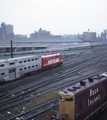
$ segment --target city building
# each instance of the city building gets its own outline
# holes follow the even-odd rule
[[[50,31],[42,30],[42,29],[41,27],[37,33],[35,30],[35,33],[31,33],[30,36],[30,38],[41,39],[49,39],[50,37]]]
[[[107,40],[107,29],[105,29],[104,32],[101,33],[101,37],[103,40]]]
[[[23,38],[27,38],[27,35],[17,34],[16,35],[15,33],[14,38],[18,39]]]
[[[6,38],[5,29],[1,27],[0,30],[0,39],[2,39],[2,40]]]
[[[85,41],[95,41],[96,39],[96,32],[83,32],[82,39]]]
[[[3,22],[2,21],[1,27],[5,32],[5,38],[11,38],[9,39],[14,38],[13,27],[14,26],[9,24],[7,25]],[[1,34],[2,34],[2,33],[1,32]],[[3,34],[3,36],[4,36],[4,35]]]

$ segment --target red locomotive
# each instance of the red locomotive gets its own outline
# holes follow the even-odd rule
[[[59,120],[86,120],[91,118],[97,111],[97,113],[101,111],[107,103],[107,74],[101,74],[103,75],[93,77],[86,80],[80,82],[67,88],[60,91],[59,94],[59,119],[58,117],[58,113],[56,119]]]
[[[46,69],[46,68],[53,67],[54,66],[63,64],[63,58],[60,53],[53,53],[55,54],[44,55],[40,56],[42,57],[42,67]]]

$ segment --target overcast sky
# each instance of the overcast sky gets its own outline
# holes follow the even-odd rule
[[[101,32],[105,29],[107,29],[107,0],[0,0],[0,25],[3,21],[4,23],[13,25],[15,34],[24,34],[29,35],[29,34],[34,32],[36,30],[37,32],[39,28],[42,28],[44,30],[51,31],[51,34],[74,34],[81,33],[84,31],[88,31],[88,29],[93,32]]]

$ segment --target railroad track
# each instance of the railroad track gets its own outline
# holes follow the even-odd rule
[[[54,83],[59,80],[60,81],[60,79],[62,80],[62,79],[65,79],[70,77],[76,74],[81,70],[82,71],[82,70],[86,70],[82,68],[86,68],[86,66],[90,69],[90,67],[87,66],[93,65],[95,67],[94,64],[96,64],[96,62],[98,63],[99,62],[100,64],[99,64],[99,67],[96,66],[97,68],[101,68],[104,64],[101,63],[102,62],[102,58],[104,58],[103,61],[105,61],[105,65],[106,65],[106,57],[107,57],[107,55],[106,54],[107,52],[103,52],[103,55],[101,56],[102,53],[99,54],[95,56],[93,55],[91,57],[89,57],[88,58],[84,60],[84,59],[82,61],[79,61],[79,63],[80,65],[77,66],[78,66],[64,72],[63,72],[63,75],[61,76],[61,73],[60,73],[60,77],[58,78],[57,77],[59,76],[58,74],[58,75],[52,78],[50,78],[51,80],[50,82],[49,79],[47,81],[49,81],[49,83],[52,83],[52,81],[53,81],[53,83]],[[20,95],[19,93],[17,95],[15,93],[8,96],[3,96],[5,97],[8,98],[7,100],[4,100],[5,102],[1,101],[2,100],[2,98],[0,99],[0,106],[5,104],[4,104],[6,101],[8,101],[7,103],[10,104],[9,101],[14,102],[10,100],[13,100],[14,96],[17,96],[16,99],[18,98]],[[29,91],[31,91],[31,90],[29,90],[29,88],[25,90],[27,90],[27,92],[25,92],[24,90],[21,90],[20,92],[23,92],[21,94],[22,95],[22,99],[21,100],[23,99],[23,95],[24,95],[24,93],[26,93],[25,96],[29,96],[29,94],[28,93],[32,94]],[[65,86],[57,87],[58,90],[60,88],[62,87],[62,88],[68,85],[67,83]],[[94,73],[93,75],[98,74],[98,72]],[[69,84],[72,84],[72,83],[70,83],[70,81],[67,81]],[[47,84],[48,82],[45,84],[45,86],[49,84]],[[54,89],[54,87],[56,87],[55,85],[52,90]],[[9,97],[13,99],[9,99]],[[8,108],[5,108],[5,106],[4,107],[5,108],[4,110]],[[82,62],[84,61],[84,63],[81,63]],[[89,61],[86,60],[89,59]],[[77,65],[75,61],[74,62]],[[63,85],[63,82],[61,83]],[[44,85],[40,87],[43,87]],[[31,88],[34,86],[31,86]],[[20,100],[18,99],[20,103]],[[90,63],[89,61],[91,61]],[[71,66],[69,66],[70,68]],[[44,80],[46,82],[46,80]],[[36,92],[35,94],[37,94]],[[12,95],[14,95],[13,97]],[[38,96],[40,96],[39,94]],[[51,86],[52,89],[52,86]],[[38,88],[35,88],[38,89]],[[40,91],[37,91],[40,92]],[[28,100],[28,99],[25,99]],[[91,60],[91,59],[93,59]],[[94,60],[92,61],[92,60]],[[105,69],[103,71],[105,70]],[[92,75],[92,73],[91,74]],[[66,74],[64,75],[64,74]],[[65,76],[67,76],[65,77]],[[82,77],[81,77],[83,79]],[[42,81],[42,82],[44,82]],[[74,81],[73,82],[74,83]],[[34,92],[33,93],[34,94]],[[44,94],[46,94],[44,93]],[[98,57],[98,58],[97,57]],[[87,61],[87,62],[86,61]],[[80,63],[81,63],[81,64]],[[67,67],[68,67],[68,66]],[[82,69],[82,70],[81,69]],[[90,77],[90,76],[89,76]],[[79,79],[80,79],[80,78]],[[85,79],[85,78],[84,78]],[[54,81],[53,80],[54,80]],[[33,90],[33,89],[32,89]],[[14,99],[15,100],[15,99]],[[0,107],[1,108],[1,107]],[[2,111],[2,110],[1,111]]]
[[[17,115],[13,117],[12,117],[9,119],[7,120],[17,120],[15,119],[25,120],[36,119],[37,117],[38,116],[43,113],[47,111],[48,111],[54,107],[58,106],[58,98],[54,98],[56,99],[53,99],[49,101],[35,107],[34,108],[27,111],[23,113]]]
[[[16,89],[19,85],[20,86],[24,84],[27,84],[29,87],[29,83],[28,85],[29,81],[31,83],[33,80],[34,82],[38,83],[38,78],[40,81],[40,78],[42,83],[42,78],[44,78],[44,76],[48,76],[53,73],[58,73],[59,71],[63,71],[70,68],[72,65],[72,68],[79,65],[83,62],[83,63],[90,59],[92,59],[96,57],[101,56],[101,54],[107,54],[103,51],[99,51],[101,52],[98,52],[88,56],[87,55],[82,57],[81,59],[76,59],[78,58],[71,60],[69,60],[68,63],[66,61],[62,67],[58,67],[50,70],[51,71],[43,71],[42,74],[38,74],[34,76],[25,78],[21,80],[17,81],[13,81],[13,83],[9,83],[5,85],[4,84],[4,89],[2,85],[0,91],[0,96],[7,94],[9,94],[7,93],[13,89],[15,90],[15,87]],[[30,80],[31,78],[32,80],[32,81]],[[70,65],[68,64],[71,63]],[[2,92],[3,90],[3,94]]]
[[[34,109],[31,109],[21,114],[15,115],[17,116],[12,117],[9,119],[7,120],[10,120],[23,119],[28,120],[32,119],[36,120],[37,116],[38,116],[53,108],[54,107],[58,106],[58,98],[54,98],[56,99],[51,100],[51,103],[50,101],[42,104],[33,108]],[[68,84],[61,86],[62,88],[65,87],[70,86],[70,84],[74,83],[72,84],[76,83],[73,81],[69,82],[71,83],[68,82]],[[90,73],[89,75],[81,78],[80,80],[78,79],[76,82],[82,80],[88,78],[86,77],[90,77]],[[44,105],[44,104],[48,106],[47,107],[45,106]],[[53,90],[52,88],[51,90]]]
[[[29,100],[32,99],[32,95],[34,99],[34,97],[38,97],[42,94],[45,94],[54,90],[59,89],[60,89],[74,83],[78,81],[80,81],[87,78],[87,76],[80,78],[72,79],[72,81],[70,80],[69,79],[61,82],[59,78],[59,82],[60,81],[58,84],[58,79],[56,79],[53,81],[51,83],[53,82],[55,84],[51,86],[51,84],[49,87],[45,88],[43,88],[43,87],[47,85],[48,86],[48,85],[50,82],[50,81],[47,83],[43,84],[43,83],[36,86],[32,86],[31,88],[26,89],[22,91],[18,91],[17,93],[12,94],[8,96],[5,96],[0,99],[0,104],[1,108],[0,106],[0,111],[2,111],[9,108],[10,107],[14,106],[18,104]],[[94,75],[96,74],[97,76],[98,72],[98,71],[96,72],[95,70],[94,74],[92,73],[88,75],[89,77]],[[74,76],[78,73],[73,74],[73,75],[71,73],[70,72],[67,76],[67,78],[69,74],[70,75],[69,77],[71,77],[71,75],[73,76],[74,75]],[[81,74],[82,72],[82,71],[86,71],[87,70],[86,66],[84,69],[82,69]],[[88,69],[93,69],[95,66],[91,67],[88,67]],[[61,77],[60,75],[61,80],[62,79],[66,79],[63,75],[62,78]],[[42,88],[41,90],[38,90],[38,88]]]

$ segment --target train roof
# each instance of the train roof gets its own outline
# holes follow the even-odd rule
[[[77,83],[64,89],[60,91],[61,94],[70,95],[71,94],[75,94],[75,95],[82,92],[87,89],[90,88],[95,85],[100,84],[100,83],[105,81],[106,79],[107,81],[107,74],[104,73],[99,76],[96,76],[83,81]]]
[[[14,60],[12,61],[16,60],[19,60],[26,59],[34,57],[41,57],[38,55],[32,55],[30,56],[26,56],[22,57],[12,58],[0,59],[0,62],[10,61]]]
[[[40,56],[43,58],[51,57],[59,55],[62,55],[59,53],[52,53],[54,54],[48,54]]]

